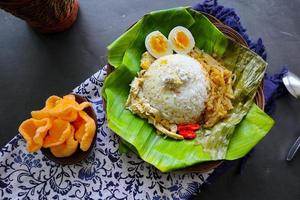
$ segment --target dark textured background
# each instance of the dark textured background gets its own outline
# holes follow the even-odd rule
[[[0,10],[0,147],[6,144],[17,132],[17,128],[21,121],[29,117],[30,111],[41,107],[48,96],[53,94],[62,95],[67,93],[99,69],[105,62],[106,46],[119,36],[126,28],[137,20],[148,11],[185,5],[193,5],[198,1],[162,0],[153,0],[149,1],[137,0],[81,0],[79,17],[77,22],[72,29],[64,33],[48,35],[38,34],[31,29],[22,21]],[[270,133],[257,147],[254,156],[249,160],[243,175],[236,175],[236,166],[217,179],[215,183],[195,199],[225,199],[238,200],[268,199],[277,200],[300,199],[300,151],[296,156],[292,163],[286,163],[285,158],[288,149],[300,133],[300,101],[288,96],[278,100],[277,112],[274,116],[276,124]],[[219,2],[224,5],[235,8],[252,39],[263,38],[268,54],[269,72],[274,72],[280,69],[280,65],[287,64],[291,70],[300,75],[300,11],[300,0],[285,1],[281,0],[233,0]]]

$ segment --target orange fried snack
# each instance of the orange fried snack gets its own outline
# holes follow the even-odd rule
[[[51,115],[64,120],[69,121],[71,122],[76,120],[77,118],[78,112],[83,110],[87,107],[91,106],[91,103],[87,102],[84,102],[80,104],[77,103],[74,95],[65,95],[62,100],[60,100],[54,108],[50,110],[50,113]]]
[[[31,118],[31,119],[26,120],[20,125],[19,130],[19,131],[26,141],[27,142],[27,146],[26,147],[29,152],[34,152],[38,150],[42,147],[43,143],[43,141],[46,135],[48,130],[52,127],[52,121],[48,118],[40,119],[35,119]]]
[[[78,145],[78,140],[77,142],[74,138],[74,128],[72,128],[72,131],[70,137],[63,143],[59,145],[50,147],[50,150],[53,155],[60,158],[61,157],[66,157],[70,156],[74,153],[76,152]]]
[[[43,147],[46,148],[51,147],[62,144],[63,143],[72,135],[72,128],[71,124],[67,121],[66,121],[59,119],[58,119],[53,120],[53,121],[51,129],[49,129],[49,131],[48,135],[44,138],[44,142]]]
[[[47,99],[45,107],[41,110],[37,111],[32,111],[31,115],[32,115],[33,118],[40,119],[45,117],[49,117],[49,116],[58,118],[63,120],[72,122],[73,121],[77,119],[78,111],[80,111],[86,108],[87,107],[91,106],[91,103],[87,102],[84,102],[80,104],[76,102],[75,96],[70,94],[71,95],[67,95],[62,98],[55,96],[51,96]]]
[[[76,120],[78,113],[76,108],[77,108],[79,104],[76,102],[75,97],[74,95],[65,95],[62,100],[58,101],[55,107],[49,111],[51,115],[64,120],[68,121],[72,121]]]
[[[78,119],[73,123],[76,128],[77,128],[75,134],[75,138],[80,144],[80,149],[83,151],[87,151],[92,143],[95,133],[96,129],[96,125],[94,120],[85,112],[80,110]]]
[[[70,94],[61,98],[57,96],[51,96],[46,100],[45,107],[40,110],[31,112],[32,118],[25,121],[19,126],[19,131],[27,142],[27,148],[30,153],[38,150],[42,147],[45,148],[49,148],[53,155],[57,157],[66,157],[72,155],[77,149],[79,142],[80,144],[80,150],[87,151],[90,147],[95,135],[96,127],[95,121],[85,112],[83,110],[93,104],[86,102],[78,103],[74,95]]]
[[[74,135],[76,140],[80,143],[83,135],[85,131],[84,128],[85,130],[85,122],[80,116],[79,114],[78,117],[72,124],[75,129],[75,135]]]
[[[38,111],[33,111],[31,112],[31,116],[36,119],[42,119],[46,117],[51,117],[51,116],[49,112],[49,110],[53,109],[55,106],[57,101],[60,100],[61,100],[61,98],[57,96],[50,96],[46,101],[45,107],[42,109]]]

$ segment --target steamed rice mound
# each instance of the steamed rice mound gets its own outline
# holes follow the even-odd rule
[[[178,124],[185,124],[198,123],[205,108],[206,102],[209,96],[209,91],[210,87],[206,72],[198,61],[185,55],[176,54],[161,57],[152,63],[147,70],[142,70],[138,73],[138,77],[135,77],[130,85],[131,86],[126,105],[127,109],[141,117],[147,119],[149,123],[153,124],[157,131],[166,135],[174,139],[184,139],[182,135],[176,133]]]
[[[160,112],[162,118],[167,120],[172,123],[179,124],[197,123],[200,119],[201,114],[205,107],[205,103],[208,98],[209,83],[206,77],[207,76],[200,63],[194,59],[184,55],[176,54],[162,57],[156,60],[145,73],[143,85],[141,90],[145,99],[147,99],[150,105],[155,108]]]

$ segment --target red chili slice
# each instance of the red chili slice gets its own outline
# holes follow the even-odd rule
[[[186,135],[185,139],[195,139],[196,138],[196,134],[195,133],[191,133],[191,134]]]
[[[196,133],[192,130],[182,130],[180,131],[179,132],[180,136],[181,135],[186,139],[194,139],[196,137]]]
[[[195,131],[201,128],[202,127],[198,124],[179,124],[181,125],[177,125],[177,128],[179,132],[182,130],[191,130]]]

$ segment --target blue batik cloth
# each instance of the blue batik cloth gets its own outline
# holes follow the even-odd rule
[[[84,82],[74,90],[75,93],[81,95],[91,102],[96,113],[97,117],[97,137],[96,144],[88,158],[86,160],[74,165],[62,166],[47,159],[40,151],[32,154],[27,153],[25,145],[27,144],[19,134],[8,144],[0,150],[0,199],[42,199],[46,197],[49,199],[147,199],[187,199],[194,194],[198,193],[200,187],[208,177],[212,171],[204,174],[195,173],[179,172],[162,173],[154,167],[140,159],[134,154],[120,154],[118,149],[119,147],[119,139],[107,126],[101,93],[106,73],[105,67]]]
[[[25,142],[19,134],[0,150],[0,199],[111,199],[153,199],[157,200],[162,199],[166,200],[171,199],[188,199],[192,196],[200,192],[202,186],[209,184],[214,178],[223,173],[228,166],[232,166],[233,162],[224,162],[223,166],[213,171],[204,174],[179,172],[162,173],[133,154],[120,154],[118,150],[119,141],[117,136],[108,129],[106,124],[105,113],[103,109],[103,102],[100,94],[106,74],[105,67],[92,76],[75,89],[74,92],[83,96],[93,104],[93,107],[96,112],[98,124],[96,145],[91,154],[86,160],[74,165],[62,166],[54,163],[43,156],[41,152],[30,154],[25,150]],[[197,5],[193,8],[213,15],[223,22],[236,30],[245,38],[251,49],[266,59],[266,52],[262,40],[258,39],[255,43],[251,41],[241,24],[237,15],[234,10],[218,5],[217,1],[210,0]],[[265,86],[264,90],[266,95],[267,109],[273,112],[275,99],[285,92],[281,79],[282,75],[287,71],[286,68],[278,74],[274,76],[265,75]]]

